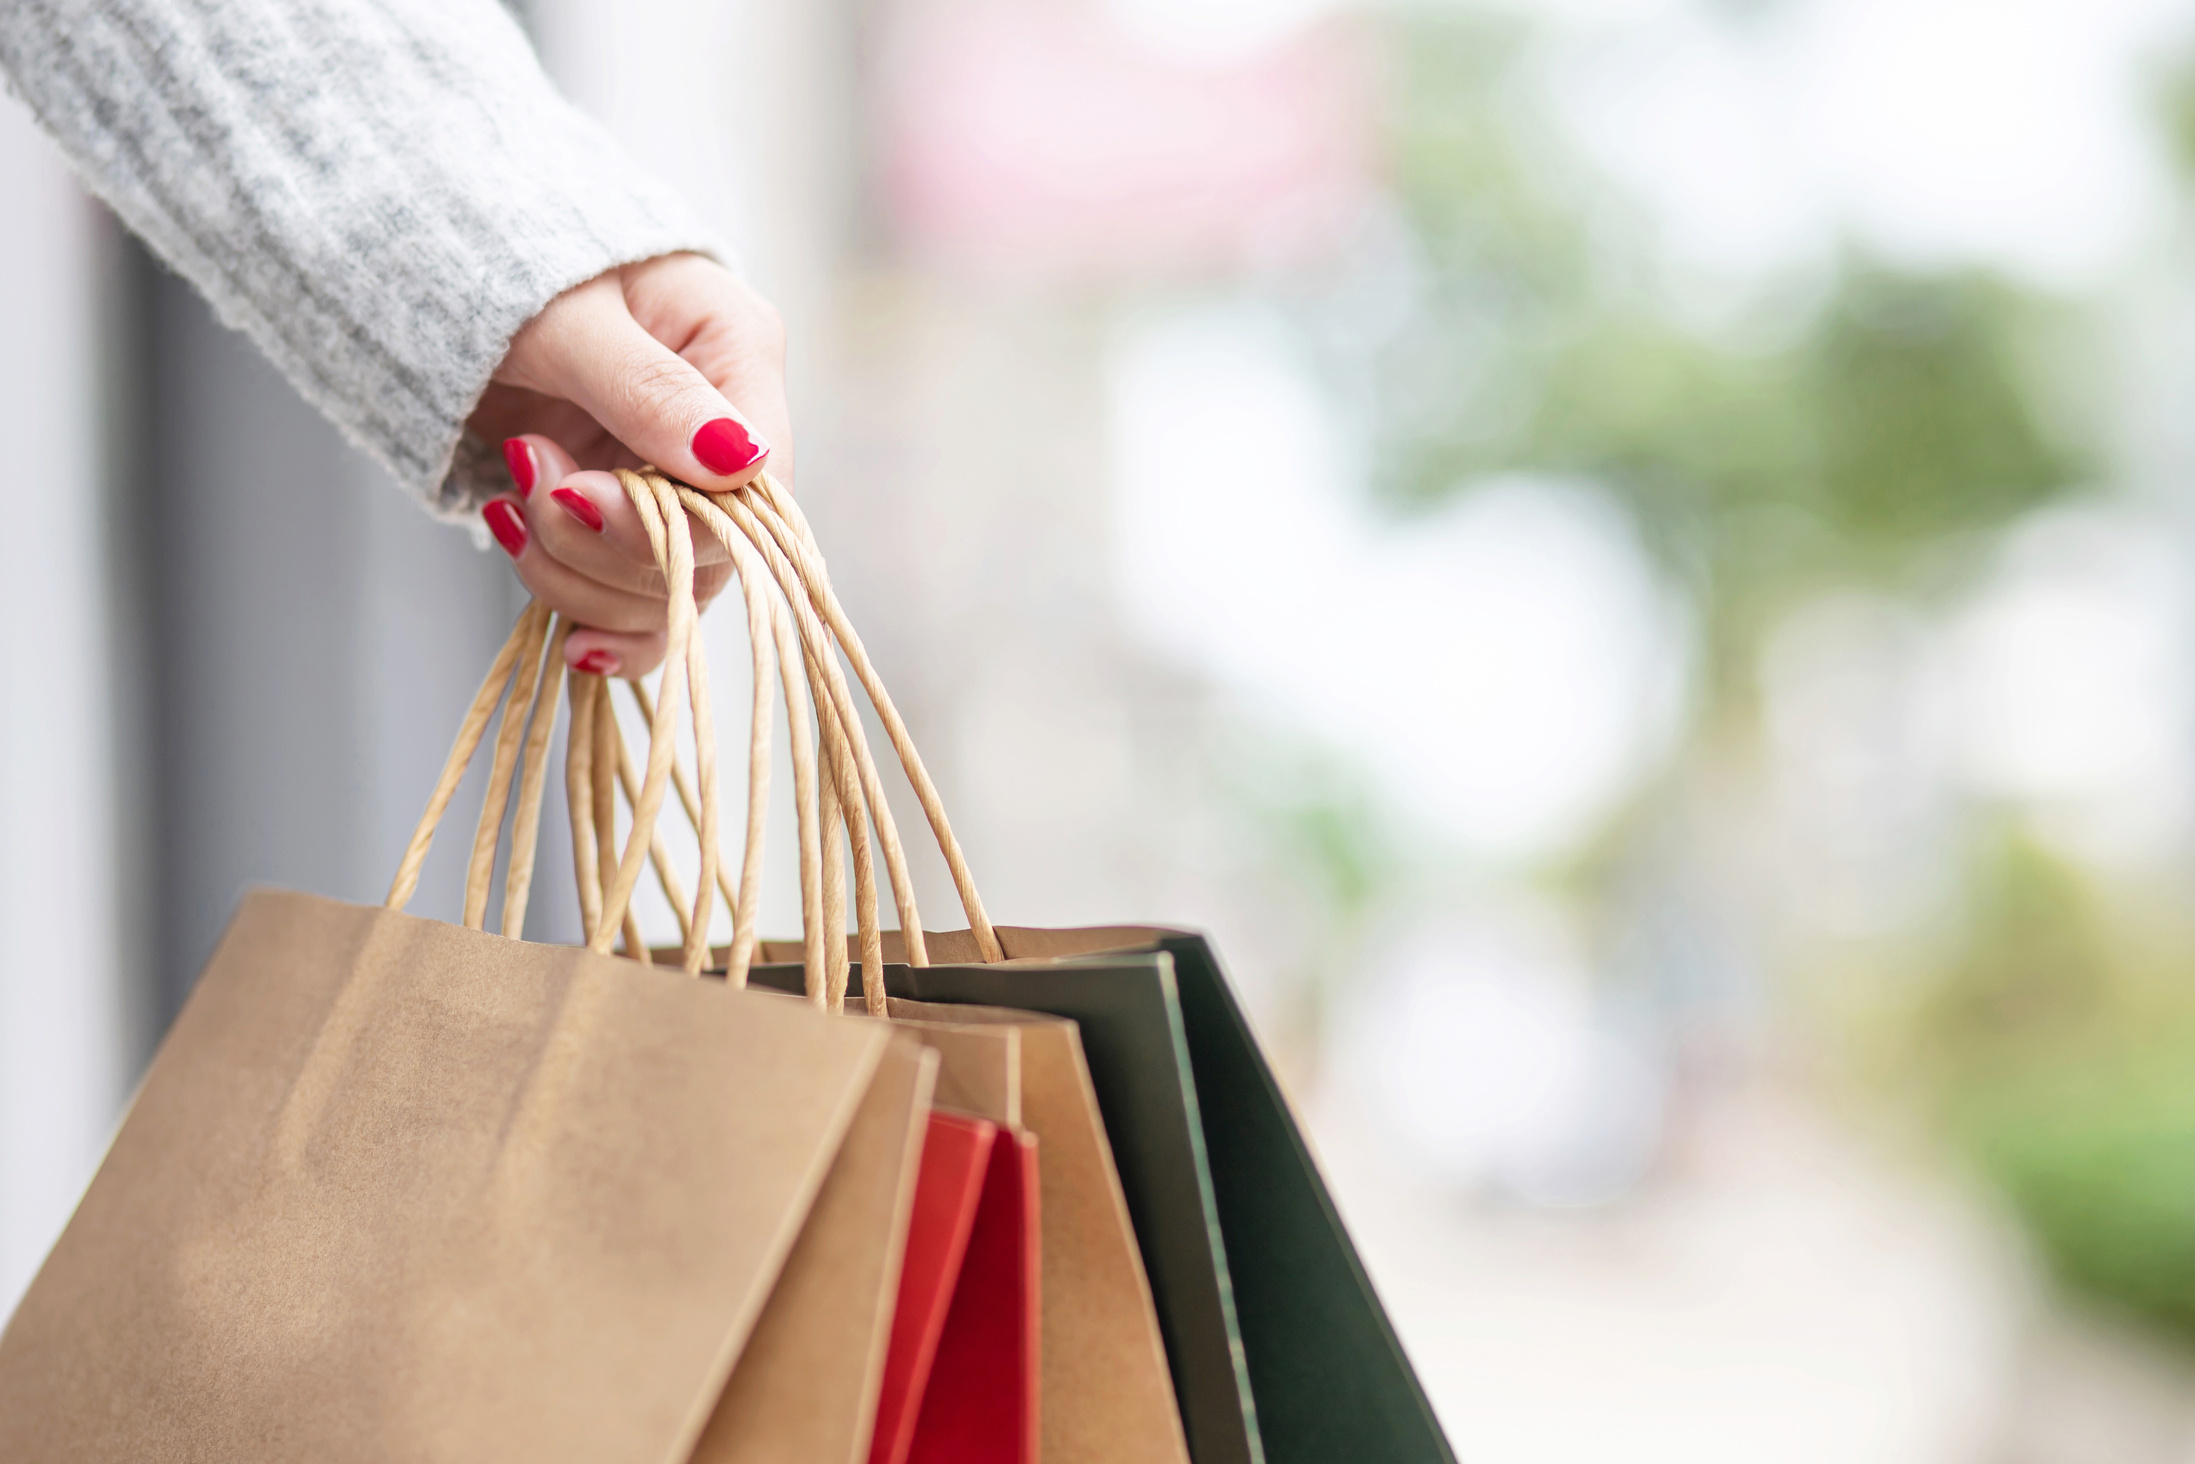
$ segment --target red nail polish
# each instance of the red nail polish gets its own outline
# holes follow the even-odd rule
[[[605,649],[599,649],[586,653],[576,664],[575,669],[585,674],[600,675],[614,675],[618,669],[620,662],[615,654]]]
[[[508,470],[522,499],[530,496],[536,484],[537,471],[532,450],[522,439],[514,437],[503,442],[502,450]]]
[[[720,475],[730,475],[746,470],[766,458],[770,450],[767,444],[755,437],[737,420],[726,417],[712,420],[702,425],[692,436],[692,449],[695,457],[711,471]]]
[[[605,518],[601,511],[586,495],[571,487],[561,487],[552,491],[550,498],[591,531],[599,534],[605,529]]]
[[[527,544],[528,534],[518,509],[507,500],[495,499],[485,505],[482,511],[484,520],[499,543],[514,559],[523,553]]]

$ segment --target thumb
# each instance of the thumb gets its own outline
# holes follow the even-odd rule
[[[702,489],[721,491],[747,483],[761,471],[771,448],[737,408],[694,366],[647,332],[620,303],[595,313],[583,329],[562,333],[563,357],[555,372],[563,394],[589,413],[610,434],[645,461]]]

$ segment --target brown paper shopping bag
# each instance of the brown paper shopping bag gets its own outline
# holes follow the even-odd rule
[[[892,1045],[746,1349],[693,1455],[695,1464],[809,1464],[866,1459],[908,1216],[938,1062],[936,1055],[903,1038]]]
[[[692,638],[691,561],[674,499],[657,541],[673,591],[670,654],[624,852],[616,851],[611,742],[599,683],[574,682],[573,815],[589,949],[546,948],[485,934],[486,889],[507,800],[518,797],[503,928],[522,920],[563,636],[530,609],[477,701],[385,909],[269,892],[248,897],[155,1060],[99,1175],[0,1339],[0,1460],[681,1461],[714,1415],[741,1395],[726,1377],[773,1364],[773,1313],[838,1314],[872,1330],[898,1264],[892,1235],[936,1060],[880,1025],[833,1020],[801,1003],[699,980],[717,852],[705,839],[701,890],[686,920],[686,974],[647,969],[606,954],[619,931],[646,957],[624,912],[652,840]],[[401,914],[434,825],[505,689],[510,691],[468,888],[466,930]],[[824,1403],[779,1392],[738,1435],[749,1443],[794,1437]],[[836,1420],[850,1461],[867,1443],[858,1398]],[[738,913],[751,923],[756,838],[749,839]],[[815,830],[803,828],[803,891],[815,892]],[[711,747],[704,681],[694,682],[697,739]],[[713,762],[703,757],[704,827],[714,836]],[[823,1304],[780,1304],[796,1282]]]
[[[979,1111],[984,1117],[1025,1128],[1038,1138],[1042,1268],[1042,1456],[1055,1464],[1096,1464],[1112,1460],[1186,1464],[1188,1456],[1149,1285],[1074,1022],[1020,1010],[889,1000],[890,1013],[921,1040],[971,1042],[984,1036],[1011,1035],[1012,1084],[999,1083],[1011,1100]]]
[[[682,1458],[708,1413],[887,1045],[882,1032],[819,1019],[798,1004],[694,982],[588,952],[529,946],[397,914],[291,894],[249,896],[159,1055],[91,1190],[0,1341],[0,1458],[12,1460],[668,1460]]]

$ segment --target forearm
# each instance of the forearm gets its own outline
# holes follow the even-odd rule
[[[671,191],[637,173],[608,137],[553,92],[516,24],[490,0],[16,0],[0,9],[0,67],[96,191],[173,266],[205,292],[225,322],[246,332],[309,399],[434,508],[452,514],[473,506],[447,473],[462,425],[517,329],[560,292],[615,265],[712,243]]]

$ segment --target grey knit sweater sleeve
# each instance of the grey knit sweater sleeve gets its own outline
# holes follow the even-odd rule
[[[638,172],[612,141],[552,89],[519,27],[493,0],[0,0],[0,68],[97,193],[166,260],[207,294],[223,321],[247,333],[309,400],[443,516],[467,513],[494,483],[450,471],[462,427],[516,330],[559,292],[610,267],[679,250],[722,253],[670,189]]]

